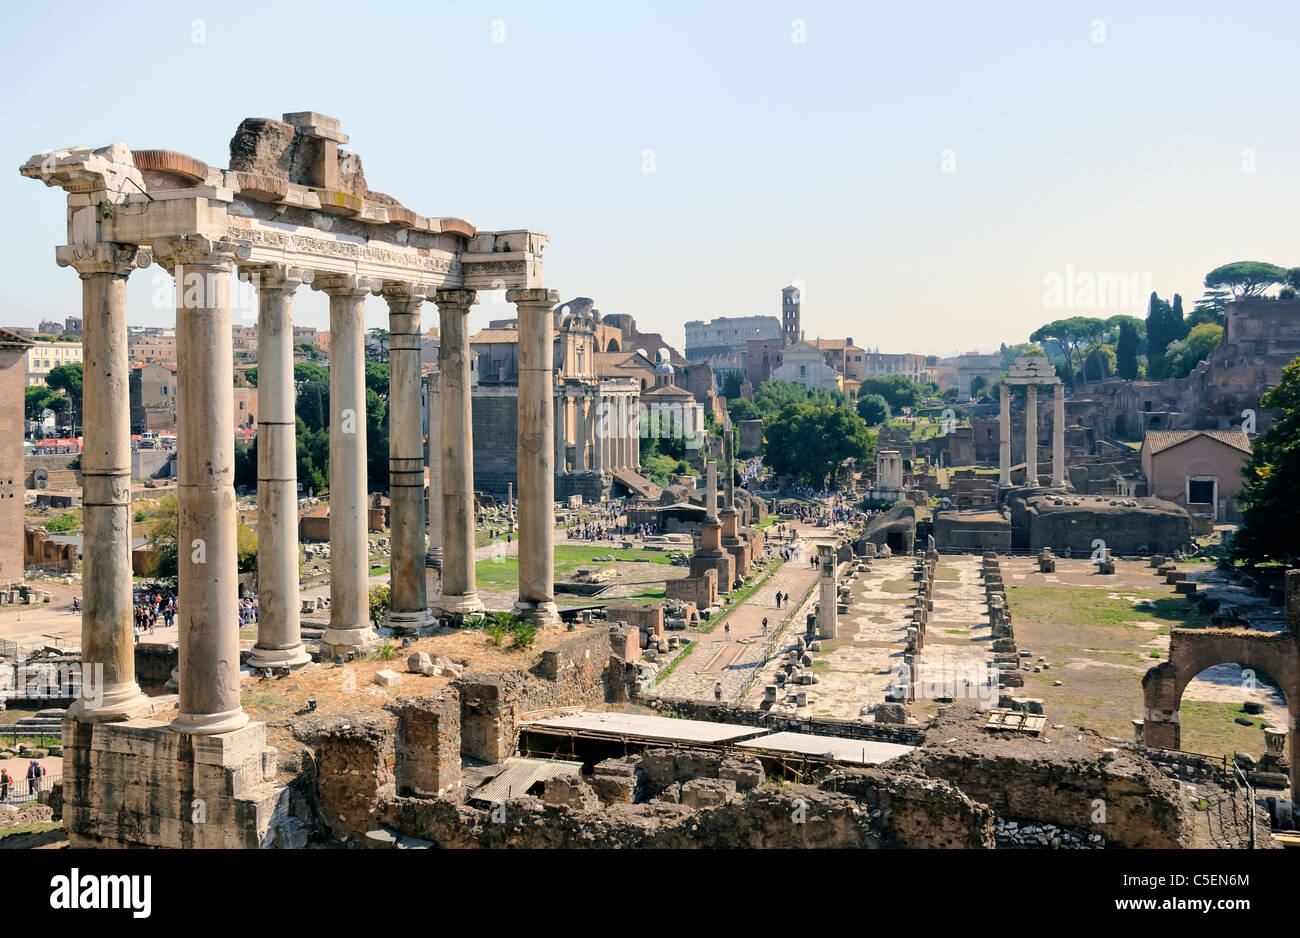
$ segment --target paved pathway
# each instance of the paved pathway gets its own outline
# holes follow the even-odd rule
[[[824,530],[805,526],[799,530],[803,549],[791,560],[781,564],[745,602],[731,611],[723,623],[708,633],[686,632],[685,636],[696,640],[699,646],[675,668],[666,681],[658,685],[659,692],[667,696],[713,700],[715,683],[722,683],[724,700],[734,701],[755,668],[760,666],[763,644],[762,619],[768,617],[769,632],[784,630],[783,638],[792,643],[794,634],[801,631],[807,609],[801,604],[805,594],[815,583],[819,573],[808,564],[808,548]],[[776,608],[775,594],[779,591],[792,597],[791,604]],[[726,633],[724,624],[730,624],[730,637]]]

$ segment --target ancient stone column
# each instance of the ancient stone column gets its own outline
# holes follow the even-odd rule
[[[1053,421],[1053,486],[1064,487],[1065,480],[1064,438],[1065,422],[1065,406],[1064,383],[1057,383],[1055,387]]]
[[[818,544],[819,566],[819,604],[817,625],[819,637],[823,639],[833,639],[837,637],[838,594],[836,572],[836,555],[834,547],[828,544]]]
[[[311,283],[313,272],[281,265],[245,269],[240,276],[257,285],[259,304],[258,335],[258,637],[247,663],[254,668],[300,668],[311,661],[301,641],[300,624],[295,405],[292,306],[293,293],[301,283]]]
[[[228,732],[244,726],[249,719],[241,707],[234,457],[233,359],[231,347],[230,282],[234,259],[247,255],[247,245],[200,236],[156,240],[154,256],[176,276],[177,314],[178,565],[179,713],[170,726],[177,732],[206,735]]]
[[[1038,475],[1037,386],[1029,383],[1026,387],[1026,485],[1031,486],[1038,486]]]
[[[478,301],[474,290],[438,290],[435,299],[440,315],[441,434],[439,455],[442,469],[443,533],[442,592],[438,607],[446,613],[455,615],[477,612],[483,608],[476,589],[474,549],[473,449],[468,322],[468,308]]]
[[[707,462],[705,501],[706,515],[705,524],[718,524],[717,503],[717,464],[711,460]]]
[[[380,292],[380,281],[351,275],[318,273],[312,287],[329,295],[330,317],[330,411],[329,446],[330,620],[320,642],[324,658],[367,649],[377,644],[377,635],[369,619],[367,453],[364,366],[364,302],[366,295]]]
[[[1012,444],[1010,422],[1011,384],[1004,382],[1000,389],[999,440],[999,486],[1005,488],[1010,486],[1010,470],[1012,459]]]
[[[131,548],[129,363],[127,347],[126,280],[133,269],[150,265],[153,256],[130,245],[102,244],[57,247],[56,260],[60,266],[73,266],[82,280],[83,350],[83,518],[84,532],[81,640],[83,666],[93,669],[83,685],[83,694],[97,687],[100,693],[79,697],[69,710],[76,718],[87,722],[125,720],[149,708],[135,677]],[[9,531],[6,536],[19,537],[22,533]]]
[[[443,532],[442,513],[441,409],[440,374],[435,372],[430,375],[427,383],[428,393],[427,407],[428,417],[428,533],[426,555],[426,566],[441,569],[442,559],[442,536]]]
[[[559,300],[557,291],[540,288],[507,290],[507,301],[515,303],[518,310],[519,353],[517,467],[519,487],[518,519],[519,583],[515,613],[538,626],[558,625],[560,620],[554,601],[554,501],[553,408],[554,386],[552,310]]]
[[[725,461],[725,506],[728,511],[734,510],[735,506],[734,477],[735,473],[734,464],[734,439],[730,417],[724,414],[723,429],[723,449]]]
[[[425,572],[424,449],[420,395],[421,367],[421,307],[425,301],[426,287],[418,284],[386,281],[383,292],[389,307],[389,358],[390,374],[389,397],[389,469],[391,557],[390,564],[390,607],[386,623],[395,630],[417,631],[430,622]]]
[[[592,399],[592,411],[590,418],[591,437],[594,449],[594,468],[597,472],[604,473],[607,469],[607,439],[603,429],[604,398],[597,389]]]

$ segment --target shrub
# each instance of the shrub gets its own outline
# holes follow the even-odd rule
[[[536,627],[529,623],[520,621],[512,631],[513,640],[516,646],[522,648],[527,648],[532,646],[536,638]]]

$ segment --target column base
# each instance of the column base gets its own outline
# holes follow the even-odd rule
[[[164,685],[165,690],[175,694],[179,689],[179,666],[173,668],[168,679]]]
[[[369,651],[379,645],[379,637],[374,628],[369,626],[358,628],[343,628],[331,626],[325,629],[320,640],[320,653],[322,661],[331,660],[338,654],[343,654]]]
[[[537,603],[518,600],[514,603],[512,611],[515,615],[537,628],[558,627],[562,624],[555,602],[549,600]]]
[[[265,668],[278,669],[286,667],[297,670],[312,662],[311,658],[302,643],[285,648],[268,648],[256,645],[252,649],[247,662],[248,667],[254,669],[261,669]]]
[[[80,697],[68,708],[68,715],[82,722],[94,723],[99,722],[118,722],[151,713],[154,708],[149,697],[145,696],[136,682],[132,681],[104,688],[97,703]]]
[[[183,712],[170,724],[171,731],[193,735],[214,735],[233,731],[244,727],[249,721],[248,715],[241,707],[220,713],[212,714],[191,714]]]
[[[427,627],[435,621],[430,608],[417,611],[396,611],[390,610],[385,619],[384,625],[398,632],[417,632],[422,628]]]
[[[483,604],[476,592],[468,594],[457,595],[451,594],[445,594],[440,597],[437,604],[437,609],[441,612],[451,615],[461,615],[480,612],[484,609]]]

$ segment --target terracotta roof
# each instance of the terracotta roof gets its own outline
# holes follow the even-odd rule
[[[847,345],[847,340],[843,339],[816,339],[815,346],[821,350],[837,350],[844,349]]]
[[[1203,435],[1248,454],[1253,451],[1245,431],[1237,430],[1219,431],[1215,430],[1152,430],[1145,433],[1144,444],[1154,455]]]
[[[0,328],[0,345],[13,347],[14,346],[26,348],[35,345],[33,341],[22,335],[9,329]]]
[[[513,344],[518,342],[519,334],[515,329],[488,329],[481,330],[469,339],[470,344],[505,343]]]

